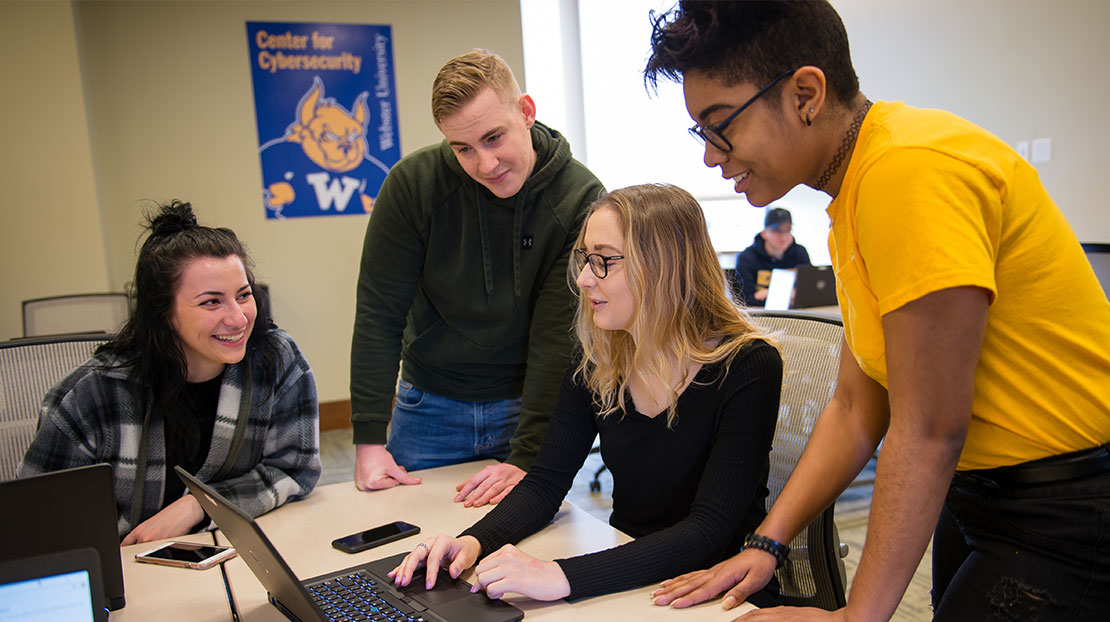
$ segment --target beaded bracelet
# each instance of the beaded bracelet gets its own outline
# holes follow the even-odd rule
[[[781,568],[785,562],[790,551],[789,547],[770,538],[753,533],[749,533],[746,537],[741,550],[750,549],[757,549],[771,554],[777,560],[776,569]]]

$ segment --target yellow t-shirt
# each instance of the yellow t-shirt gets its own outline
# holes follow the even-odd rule
[[[827,210],[832,222],[829,241],[848,346],[864,372],[886,388],[888,384],[881,316],[934,291],[961,286],[978,286],[992,293],[985,336],[977,368],[971,419],[958,470],[994,468],[1092,447],[1110,441],[1110,305],[1074,233],[1040,182],[1035,170],[999,138],[947,112],[911,108],[901,103],[876,102],[863,123],[839,194]]]

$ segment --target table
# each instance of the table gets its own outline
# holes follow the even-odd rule
[[[155,548],[159,544],[170,540],[213,544],[213,533],[199,533],[158,541],[121,547],[120,552],[122,560],[126,606],[109,614],[111,622],[125,621],[146,622],[154,620],[187,619],[200,622],[226,622],[231,619],[231,612],[221,571],[218,567],[200,571],[190,569],[135,562],[135,555]],[[188,610],[188,614],[178,617],[176,613]]]
[[[804,308],[793,310],[792,311],[815,314],[830,317],[837,319],[841,319],[841,311],[839,305],[829,305],[827,306],[821,306]]]
[[[466,508],[452,501],[455,485],[491,461],[449,466],[417,472],[424,483],[368,493],[358,491],[350,481],[317,488],[307,499],[286,505],[258,518],[257,522],[297,576],[304,579],[412,549],[422,538],[441,533],[458,534],[492,508]],[[150,613],[158,609],[148,602],[155,594],[177,604],[161,610],[163,619],[168,611],[179,619],[230,620],[222,578],[217,568],[201,572],[134,563],[133,554],[149,544],[122,548],[128,602],[118,619],[161,619]],[[505,599],[525,611],[525,621],[586,620],[690,620],[727,621],[752,608],[749,604],[725,613],[717,600],[683,611],[651,605],[647,594],[656,586],[647,587],[570,603],[562,600],[545,603],[517,596]],[[542,559],[554,559],[616,546],[632,539],[574,505],[564,501],[552,524],[518,544],[523,551]],[[286,622],[284,616],[268,602],[265,590],[242,560],[236,557],[225,564],[240,619],[245,622]],[[421,526],[421,534],[352,555],[333,549],[329,543],[335,538],[399,519]],[[172,585],[167,585],[165,570],[188,574]],[[462,578],[472,580],[470,570]],[[221,544],[228,543],[217,531]]]

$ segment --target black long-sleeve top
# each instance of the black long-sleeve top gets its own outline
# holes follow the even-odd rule
[[[722,363],[704,366],[678,399],[676,425],[668,430],[666,412],[651,418],[636,412],[628,398],[629,410],[598,418],[590,390],[572,379],[573,364],[564,377],[552,422],[532,469],[498,506],[463,533],[478,539],[483,556],[535,533],[553,518],[592,446],[595,435],[600,435],[602,456],[613,477],[613,508],[610,525],[636,538],[629,543],[598,552],[557,560],[571,586],[570,600],[630,589],[709,566],[739,552],[745,536],[765,518],[769,454],[777,417],[782,378],[782,362],[777,350],[762,341],[753,341],[738,353],[724,376]],[[773,583],[767,596],[776,601]]]

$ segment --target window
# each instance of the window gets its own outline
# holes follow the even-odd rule
[[[744,250],[762,228],[764,212],[732,192],[732,182],[721,178],[718,169],[709,169],[702,163],[703,149],[686,131],[692,122],[686,112],[680,83],[660,82],[657,94],[646,91],[642,71],[648,55],[651,26],[649,11],[667,11],[675,1],[647,0],[521,0],[522,23],[527,91],[536,99],[539,119],[568,135],[575,156],[589,167],[609,189],[641,183],[664,182],[681,186],[699,199],[705,211],[711,237],[719,255]],[[829,264],[827,195],[801,186],[772,205],[792,211],[795,239],[806,247],[814,264]]]

